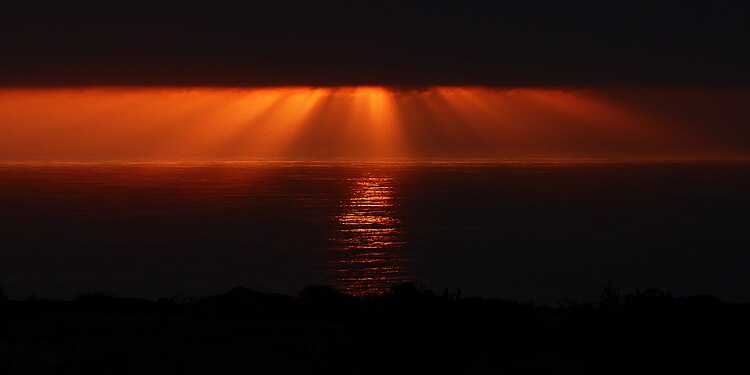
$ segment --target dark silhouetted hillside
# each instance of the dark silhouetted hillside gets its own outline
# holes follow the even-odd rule
[[[411,284],[400,284],[384,295],[357,299],[325,286],[308,286],[295,297],[257,292],[239,287],[222,294],[199,299],[173,298],[156,301],[118,298],[105,293],[84,294],[72,301],[34,300],[0,302],[0,373],[70,374],[259,373],[322,373],[331,374],[430,373],[453,371],[457,373],[552,373],[556,374],[658,372],[668,373],[691,372],[715,373],[739,366],[747,370],[744,342],[750,332],[750,305],[728,304],[710,296],[678,297],[654,289],[623,295],[610,285],[604,291],[598,304],[561,303],[553,308],[498,299],[462,298],[460,292],[447,290],[439,294]]]

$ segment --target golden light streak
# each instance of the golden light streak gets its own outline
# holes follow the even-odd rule
[[[354,99],[352,118],[354,124],[361,123],[366,130],[366,136],[370,139],[369,145],[371,155],[382,156],[396,155],[402,150],[400,130],[400,123],[396,109],[394,94],[382,88],[374,87],[355,88],[353,93]]]
[[[341,204],[341,212],[336,218],[339,228],[334,239],[337,259],[334,263],[338,287],[349,294],[361,296],[384,293],[391,285],[407,280],[402,264],[405,260],[402,253],[403,241],[403,229],[399,220],[395,215],[394,178],[390,176],[369,174],[352,180],[351,197]]]
[[[235,89],[209,88],[174,89],[169,88],[0,89],[0,160],[166,160],[354,158],[430,157],[597,156],[612,150],[637,155],[652,151],[688,154],[699,149],[723,152],[720,139],[712,139],[710,132],[700,132],[701,124],[684,127],[685,117],[658,115],[595,91],[548,89],[493,89],[466,87],[435,87],[420,91],[396,91],[381,87],[345,87],[331,88],[286,87]]]

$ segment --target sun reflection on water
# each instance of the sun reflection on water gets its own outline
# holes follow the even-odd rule
[[[404,260],[400,250],[404,246],[402,224],[395,214],[398,205],[394,197],[394,177],[366,175],[362,177],[352,179],[351,196],[341,204],[341,213],[335,217],[338,225],[335,242],[338,257],[335,263],[338,287],[352,295],[367,295],[384,293],[392,284],[407,280],[402,265]]]

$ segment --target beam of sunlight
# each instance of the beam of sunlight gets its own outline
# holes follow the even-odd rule
[[[379,87],[279,87],[273,88],[101,88],[0,89],[0,160],[212,160],[358,158],[375,159],[435,157],[446,158],[475,158],[553,156],[559,157],[624,155],[639,156],[654,154],[682,157],[700,153],[716,155],[746,154],[750,147],[743,121],[744,109],[736,108],[739,103],[713,101],[711,109],[720,122],[712,122],[710,113],[699,118],[686,117],[674,102],[699,103],[703,97],[717,97],[716,93],[695,90],[686,92],[662,90],[654,94],[648,89],[620,96],[594,90],[532,89],[495,89],[471,87],[434,87],[419,91],[402,91]],[[660,110],[659,102],[668,103],[669,110]]]
[[[352,118],[354,124],[361,123],[366,130],[366,136],[369,140],[368,145],[371,156],[389,156],[398,154],[403,146],[401,143],[400,124],[393,94],[385,89],[377,87],[363,87],[354,89],[354,100]]]

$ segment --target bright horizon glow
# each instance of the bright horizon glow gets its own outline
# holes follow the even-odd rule
[[[538,89],[494,89],[475,87],[436,87],[415,91],[394,90],[383,87],[363,86],[359,87],[292,87],[229,89],[223,88],[86,88],[0,89],[0,161],[36,160],[83,161],[121,160],[126,161],[253,160],[328,160],[341,159],[364,160],[418,159],[553,158],[661,157],[671,158],[710,157],[729,157],[737,153],[727,149],[720,140],[699,132],[705,129],[675,115],[645,109],[609,94],[588,90]]]

